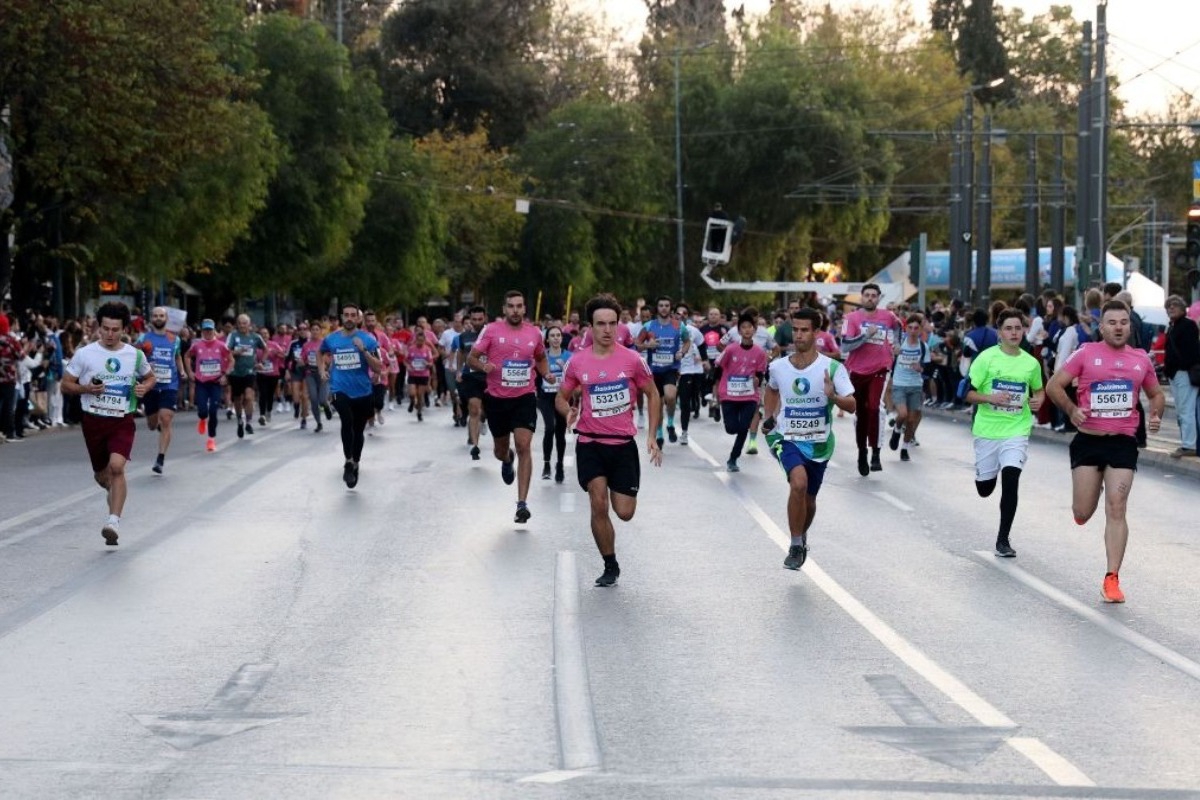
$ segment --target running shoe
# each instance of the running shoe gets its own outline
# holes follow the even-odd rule
[[[217,448],[215,438],[209,437],[206,443],[206,452],[213,453],[211,452],[216,452]]]
[[[119,534],[118,524],[113,522],[107,522],[102,528],[101,532],[107,546],[117,546],[118,542]]]
[[[243,421],[240,418],[237,425],[237,436],[239,439],[244,438],[245,434],[245,426]]]
[[[595,580],[595,585],[599,587],[610,587],[616,584],[620,574],[620,569],[618,565],[614,564],[610,565],[606,564],[603,574]]]
[[[787,569],[794,570],[800,570],[807,558],[807,547],[804,545],[793,545],[789,547],[788,553],[782,565]]]
[[[719,405],[714,406],[713,420],[718,423],[721,421],[721,413]]]
[[[889,449],[895,451],[898,449],[901,437],[901,432],[899,428],[894,428],[889,439]]]
[[[728,460],[726,465],[727,471],[732,473],[739,472],[740,468],[737,463],[734,459]]]
[[[265,416],[260,414],[259,421],[260,428],[261,427],[265,427],[266,423],[266,419]]]
[[[233,412],[231,409],[227,409],[226,412],[226,419],[228,420],[232,420],[233,418]]]
[[[551,470],[550,461],[544,462],[542,473],[541,476],[542,480],[549,480],[551,477]]]
[[[352,465],[352,477],[347,483],[347,488],[354,488],[357,484],[359,476],[359,464],[355,462]]]
[[[565,476],[563,464],[560,460],[556,465],[554,479],[556,483],[561,484],[565,481]]]
[[[902,449],[900,452],[900,460],[903,462],[907,462],[911,460],[909,453],[907,449]]]
[[[249,436],[254,434],[254,430],[252,426],[248,420],[246,423],[246,432]]]
[[[197,433],[201,435],[205,435],[207,431],[207,426],[205,418],[199,418],[197,426]]]
[[[320,419],[316,419],[316,425],[313,433],[320,433],[323,429],[323,425]]]
[[[506,485],[510,485],[514,482],[515,476],[513,465],[515,454],[511,449],[508,458],[502,462],[501,469],[502,479]]]
[[[1102,597],[1105,603],[1125,603],[1125,597],[1120,587],[1118,574],[1110,572],[1105,574],[1102,587]]]
[[[680,435],[679,444],[683,446],[687,446],[689,444],[688,431],[684,430]]]
[[[333,413],[331,405],[328,402],[323,405],[326,420],[332,420]]]
[[[1015,550],[1010,545],[1007,539],[998,539],[995,546],[995,556],[1003,558],[1014,558],[1016,554]]]
[[[867,477],[871,469],[868,462],[868,455],[866,449],[860,449],[858,453],[858,471],[860,476]]]
[[[306,430],[307,428],[307,417],[304,418],[300,420],[300,429],[302,430]]]
[[[163,474],[164,466],[163,462],[156,462],[152,467],[152,472],[160,475]]]
[[[882,467],[879,454],[876,452],[872,454],[869,470],[873,472],[882,471]]]
[[[417,409],[417,416],[418,422],[422,422],[423,420],[423,414],[421,409]]]
[[[674,426],[667,426],[667,432],[670,443],[676,443],[678,440],[678,436],[676,430]]]
[[[472,460],[480,461],[480,448],[477,446],[472,446],[470,453]]]
[[[754,455],[758,454],[757,442],[756,438],[751,438],[747,446],[745,451],[746,455]]]
[[[521,524],[528,522],[531,517],[531,513],[527,506],[518,506],[515,516],[515,522]]]
[[[355,480],[355,473],[353,461],[346,461],[344,465],[343,474],[343,480],[347,487],[352,487],[353,483]]]

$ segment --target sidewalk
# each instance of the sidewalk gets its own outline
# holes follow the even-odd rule
[[[1194,457],[1177,459],[1173,458],[1169,455],[1178,445],[1178,430],[1172,417],[1170,421],[1165,421],[1158,435],[1148,435],[1148,446],[1140,451],[1139,460],[1139,468],[1146,465],[1153,465],[1162,471],[1185,476],[1200,480],[1200,459]],[[921,409],[925,416],[949,419],[969,426],[971,419],[969,406],[960,410],[935,408],[926,406]],[[1031,439],[1058,443],[1064,446],[1069,445],[1073,434],[1056,432],[1049,428],[1040,428],[1035,426],[1031,432]]]

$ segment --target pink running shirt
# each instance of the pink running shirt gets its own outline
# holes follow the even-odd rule
[[[430,371],[434,358],[434,353],[427,343],[414,343],[407,348],[405,359],[408,375],[412,377],[430,377]]]
[[[256,367],[256,374],[272,377],[279,377],[286,353],[285,347],[273,338],[268,341],[263,359]]]
[[[197,381],[207,383],[219,381],[225,373],[226,369],[232,365],[232,357],[225,343],[215,338],[210,342],[201,338],[193,340],[187,354],[193,363],[193,371]]]
[[[634,351],[621,347],[615,347],[608,357],[598,357],[593,348],[582,348],[566,363],[561,389],[570,392],[577,388],[581,389],[581,410],[575,427],[581,443],[589,441],[615,445],[623,444],[623,440],[588,437],[589,433],[612,437],[636,437],[637,430],[633,415],[638,391],[654,380],[645,360]]]
[[[515,398],[536,392],[534,379],[536,362],[545,356],[545,349],[540,329],[525,321],[515,329],[505,321],[489,323],[475,342],[472,349],[483,355],[486,362],[496,365],[494,369],[487,373],[486,393],[497,398]]]
[[[1128,345],[1116,350],[1103,342],[1091,342],[1079,347],[1066,360],[1062,370],[1078,379],[1078,404],[1087,416],[1084,427],[1095,432],[1135,436],[1138,425],[1137,403],[1143,388],[1157,386],[1158,382],[1154,368],[1146,352]]]
[[[742,347],[740,343],[728,345],[720,355],[717,362],[722,371],[717,389],[719,402],[758,402],[759,393],[755,384],[755,375],[766,372],[769,362],[766,352],[759,346],[753,345],[748,349]]]
[[[321,338],[311,338],[304,343],[301,350],[300,359],[303,366],[306,370],[317,371],[319,364],[319,355],[321,342]]]
[[[898,332],[903,326],[900,320],[893,312],[878,308],[870,313],[864,309],[859,309],[845,315],[843,339],[854,339],[864,334],[865,340],[863,344],[849,353],[845,360],[849,372],[859,374],[872,374],[886,371],[891,367],[893,359],[892,347],[898,340]]]

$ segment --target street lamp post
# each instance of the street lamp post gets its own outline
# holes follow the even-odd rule
[[[679,278],[679,302],[683,301],[685,290],[684,232],[683,215],[683,195],[681,129],[680,72],[680,60],[681,50],[677,48],[674,52],[674,97],[676,196],[677,265]]]

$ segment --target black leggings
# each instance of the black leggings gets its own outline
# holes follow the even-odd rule
[[[682,430],[687,431],[689,426],[689,420],[692,415],[699,419],[699,403],[702,392],[704,375],[700,373],[680,374],[678,384],[678,408],[682,410],[681,424]]]
[[[275,396],[277,387],[280,380],[278,376],[260,374],[257,375],[258,403],[260,416],[265,417],[270,413],[275,402]]]
[[[735,461],[740,456],[754,416],[758,408],[758,402],[752,401],[722,401],[720,405],[723,417],[726,432],[735,436],[735,441],[730,454],[730,459]]]
[[[565,439],[567,423],[566,418],[559,414],[555,407],[556,393],[549,393],[539,392],[537,396],[537,404],[543,420],[543,462],[549,462],[555,445],[557,446],[557,463],[562,464],[566,443]]]
[[[362,397],[350,397],[343,393],[337,392],[332,394],[332,403],[340,418],[343,450],[345,458],[356,463],[360,460],[365,438],[364,433],[367,423],[374,415],[373,396],[369,394]]]

